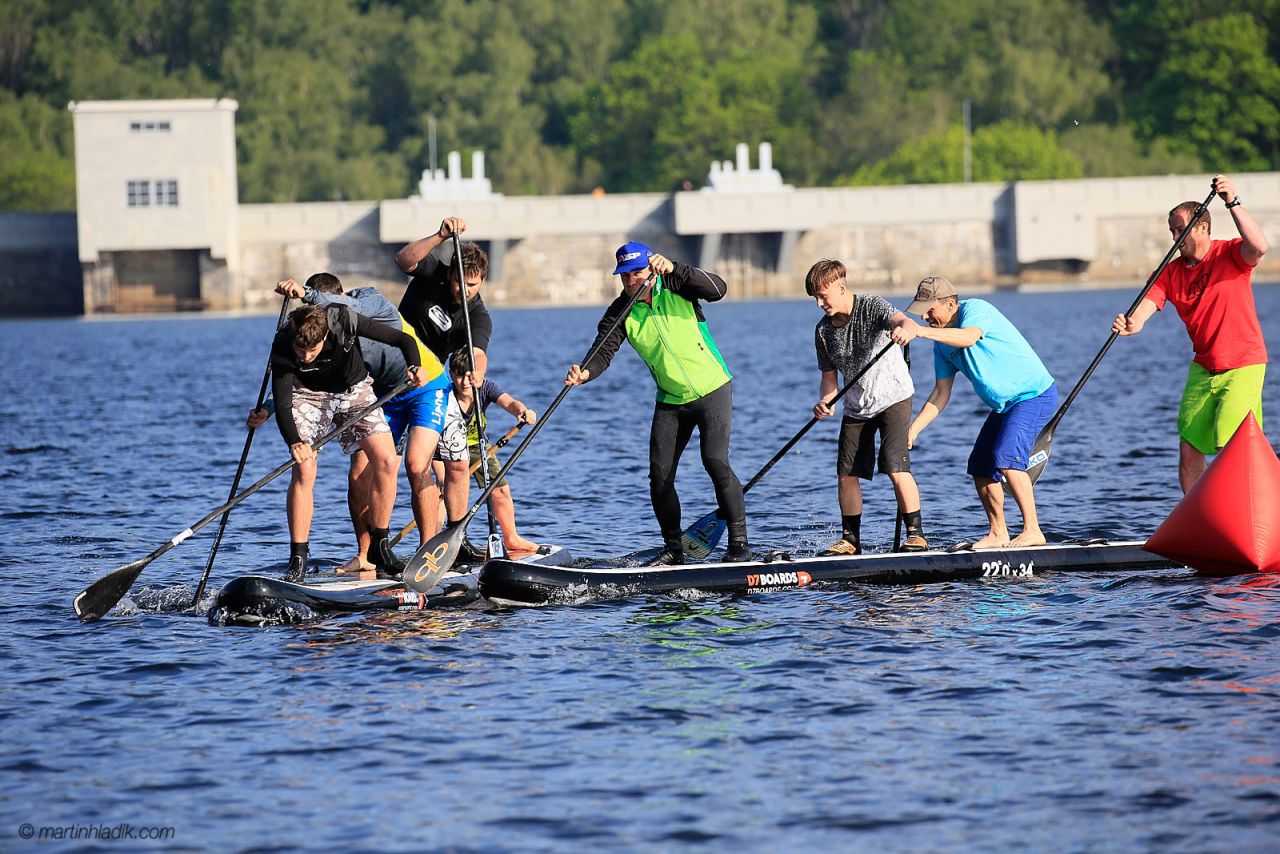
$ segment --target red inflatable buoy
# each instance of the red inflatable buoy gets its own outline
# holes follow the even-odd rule
[[[1280,462],[1251,412],[1224,448],[1144,546],[1146,550],[1183,563],[1205,574],[1226,575],[1248,572],[1280,572]]]

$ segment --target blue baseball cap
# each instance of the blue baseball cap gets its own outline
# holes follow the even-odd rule
[[[652,250],[645,244],[638,242],[628,242],[619,248],[616,253],[617,265],[613,271],[613,275],[640,270],[648,266]]]

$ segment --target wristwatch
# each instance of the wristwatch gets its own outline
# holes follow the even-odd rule
[[[1233,201],[1225,203],[1225,207],[1229,209],[1233,208],[1242,204],[1242,200],[1238,194],[1237,194]]]

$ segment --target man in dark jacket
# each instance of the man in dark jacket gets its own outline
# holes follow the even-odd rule
[[[309,533],[314,510],[314,485],[317,467],[313,441],[377,400],[357,339],[363,337],[397,346],[404,359],[408,378],[420,387],[427,379],[418,369],[420,362],[417,346],[409,335],[360,315],[344,305],[303,306],[293,311],[273,342],[271,361],[273,394],[278,426],[295,460],[286,503],[291,542],[287,580],[303,581],[309,549]],[[399,460],[382,410],[373,409],[339,438],[347,455],[361,449],[368,457],[371,474],[367,503],[372,524],[370,550],[380,577],[394,577],[397,568],[377,563],[385,552]],[[267,416],[265,410],[255,410],[250,417],[259,421]]]
[[[449,376],[433,353],[418,343],[421,369],[429,379],[423,387],[411,388],[382,405],[396,448],[403,449],[406,471],[411,488],[413,513],[423,542],[436,532],[440,496],[432,481],[432,462],[444,427],[451,384]],[[369,318],[398,330],[408,331],[396,307],[374,287],[361,287],[345,292],[338,277],[328,273],[313,274],[303,287],[291,279],[277,284],[277,292],[313,305],[342,304]],[[357,541],[357,555],[337,572],[372,571],[378,563],[397,567],[401,562],[389,551],[374,562],[368,555],[370,541],[367,500],[370,476],[367,455],[358,450],[350,456],[349,503]],[[404,378],[406,365],[398,347],[361,337],[359,345],[373,384],[373,392],[380,398],[397,386]]]

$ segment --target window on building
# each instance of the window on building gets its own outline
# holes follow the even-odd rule
[[[155,183],[155,197],[157,206],[178,207],[178,184],[177,180],[157,180]]]
[[[164,179],[155,181],[141,180],[127,181],[127,206],[132,208],[153,206],[164,207],[179,207],[178,181],[174,179]]]
[[[171,123],[166,120],[162,121],[134,121],[130,122],[130,131],[142,133],[168,133],[171,129]]]
[[[127,182],[127,206],[131,208],[150,206],[150,182],[145,180],[135,180]]]

